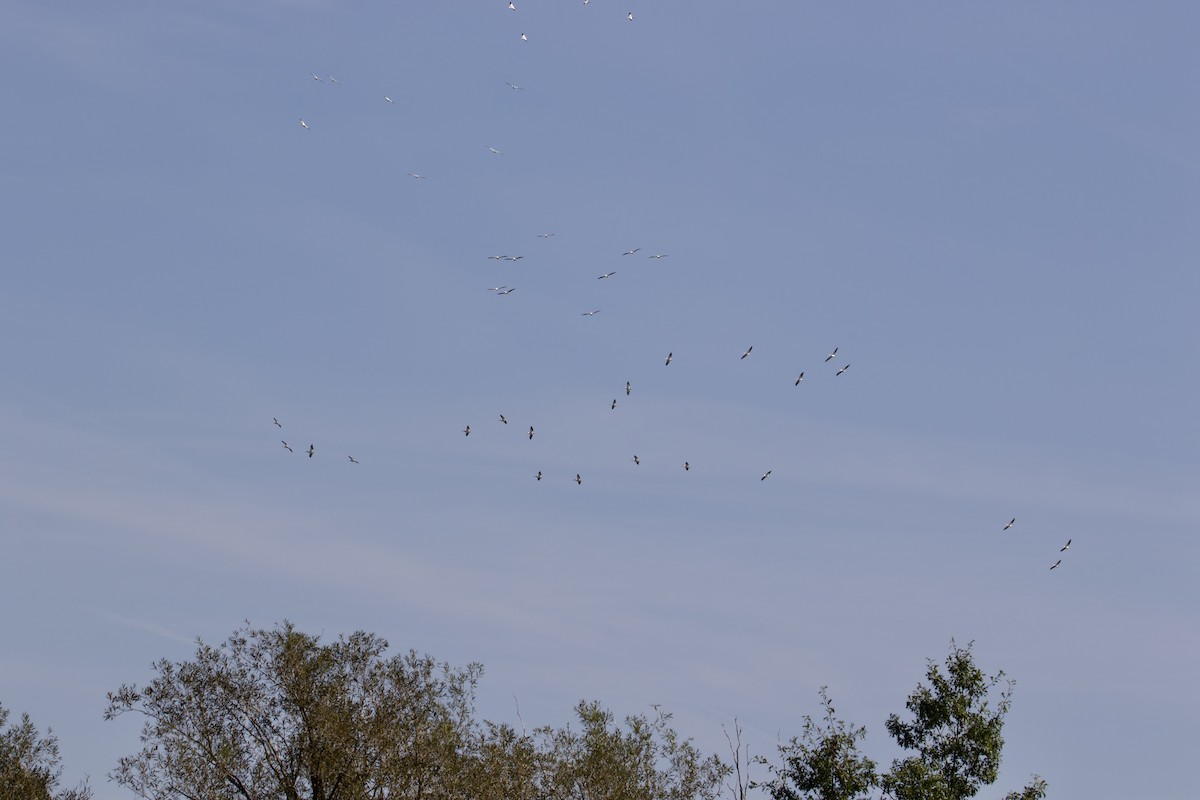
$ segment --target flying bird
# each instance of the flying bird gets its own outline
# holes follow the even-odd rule
[[[582,481],[580,474],[577,473],[574,480],[579,485],[581,485]]]
[[[1060,548],[1060,552],[1064,552],[1070,549],[1072,539],[1068,539],[1067,543]]]
[[[515,5],[513,2],[509,2],[508,5],[508,9],[511,10],[515,11],[517,10]]]
[[[531,441],[534,436],[534,427],[530,426],[528,434],[529,441],[530,439]]]
[[[587,316],[593,316],[600,313],[601,309],[596,309],[588,312],[584,312],[580,315]]]
[[[673,358],[673,352],[672,352],[667,355],[665,362],[665,365],[669,365],[671,362]]]
[[[302,119],[304,118],[300,118],[299,123],[300,125],[303,129],[308,130],[309,128],[308,124]]]
[[[508,257],[505,255],[492,255],[487,257],[490,260],[502,260]]]
[[[751,345],[741,356],[740,359],[745,359],[751,352],[753,348]]]
[[[1062,563],[1062,559],[1060,558],[1050,567],[1050,571],[1056,568]]]
[[[640,461],[639,457],[635,454],[633,457],[633,461],[636,465],[640,465]]]
[[[850,364],[848,364],[838,370],[836,374],[838,376],[839,376],[845,372],[850,368]]]
[[[348,458],[351,463],[358,464],[359,462],[352,456],[348,456]]]
[[[598,276],[598,279],[606,279],[612,276],[613,275],[615,275],[615,271],[610,271],[610,272],[603,274],[600,276]]]
[[[339,81],[331,75],[327,75],[328,79],[332,84],[336,85],[340,85],[340,81]]]
[[[610,408],[610,410],[615,410],[615,409],[617,405],[617,400],[614,398],[611,403]]]
[[[537,238],[542,238],[547,239],[556,236],[556,233],[550,232],[552,233],[547,233],[539,234]]]
[[[628,380],[625,386],[625,390],[628,397],[629,396],[631,392],[631,384]]]
[[[390,97],[385,95],[384,97],[383,95],[383,99],[389,103],[394,103],[394,102]]]
[[[1015,518],[1012,518],[1003,528],[1002,530],[1006,531],[1007,530],[1011,528],[1015,523]]]
[[[772,470],[767,470],[760,479],[760,481],[764,481],[772,474]]]
[[[628,13],[628,18],[629,22],[634,20],[634,15],[632,11]]]
[[[804,376],[804,372],[801,372],[795,381],[794,385],[797,386],[803,381]]]
[[[518,255],[516,256],[504,256],[504,260],[511,261],[516,261],[524,258],[524,255]]]
[[[277,427],[282,428],[281,424],[277,418],[273,418],[274,425]]]
[[[414,179],[425,179],[426,176],[411,172],[406,173]]]
[[[314,454],[315,450],[314,446],[310,442],[310,447],[307,452],[309,458],[312,458]]]
[[[290,452],[294,452],[294,450],[290,447],[286,441],[282,441],[282,446]]]
[[[323,82],[323,80],[314,73],[310,73],[313,79],[318,82]]]
[[[655,255],[650,256],[647,258],[656,259],[661,259],[669,256],[669,254],[657,254]]]
[[[506,82],[506,85],[510,87],[511,89],[516,90],[523,90],[524,87],[518,86],[510,82]]]
[[[463,431],[465,436],[469,436],[471,432],[471,428],[468,424]]]
[[[506,286],[501,286],[497,287],[490,287],[486,290],[491,291],[498,293],[502,292],[509,287]]]
[[[689,462],[685,461],[683,466],[685,470],[686,471],[690,471],[690,466]]]
[[[499,295],[508,295],[515,291],[515,287],[511,287],[501,291],[496,292]]]
[[[490,152],[498,155],[503,153],[497,149],[493,147],[489,147]]]
[[[535,476],[536,481],[541,481],[543,477],[543,473],[539,470]]]
[[[622,253],[623,256],[627,256],[632,255],[640,251],[640,247]]]
[[[506,419],[505,415],[501,414],[499,416],[499,421],[506,425],[508,424],[508,420]]]
[[[520,35],[520,40],[523,41],[527,42],[528,40],[526,34],[522,33]]]
[[[831,353],[826,357],[825,362],[832,360],[836,355],[839,350],[836,346]]]

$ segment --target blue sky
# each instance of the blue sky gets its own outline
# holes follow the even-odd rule
[[[59,733],[70,780],[89,773],[100,798],[129,797],[103,777],[138,742],[135,722],[103,723],[104,692],[149,677],[153,659],[189,657],[195,636],[220,642],[245,619],[334,635],[361,628],[456,664],[484,662],[483,715],[515,722],[514,693],[528,722],[564,723],[579,698],[599,698],[621,716],[661,702],[706,750],[724,747],[720,726],[739,718],[756,753],[798,732],[826,684],[841,715],[868,728],[872,756],[892,758],[883,723],[955,637],[1018,681],[998,792],[1044,775],[1054,797],[1183,798],[1200,700],[1200,589],[1197,344],[1200,13],[1189,3],[968,4],[629,2],[401,2],[13,3],[0,12],[3,263],[0,506],[2,512],[0,702]]]

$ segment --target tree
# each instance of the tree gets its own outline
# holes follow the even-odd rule
[[[963,800],[974,796],[982,786],[992,784],[997,779],[1003,742],[1002,731],[1004,719],[1010,708],[1014,682],[1006,679],[1003,670],[989,677],[975,665],[970,644],[961,649],[952,639],[944,674],[931,659],[928,663],[926,675],[929,685],[919,685],[909,696],[906,706],[913,717],[911,722],[902,721],[897,715],[891,715],[886,724],[889,733],[901,748],[916,751],[914,755],[894,761],[881,783],[889,795],[897,800]],[[1045,783],[1037,776],[1023,793],[1012,793],[1008,797],[1035,800],[1045,796]],[[1001,687],[993,708],[991,699],[997,687]]]
[[[542,728],[537,733],[541,766],[536,796],[548,800],[715,800],[729,769],[715,756],[703,757],[690,741],[683,739],[669,726],[670,714],[660,714],[653,722],[644,715],[626,717],[624,729],[615,724],[613,715],[596,703],[581,702],[575,709],[580,728]]]
[[[602,800],[714,800],[727,770],[716,757],[704,757],[668,725],[669,715],[626,717],[623,728],[600,704],[581,702],[576,709],[577,725],[538,728],[531,733],[474,719],[474,691],[483,667],[474,664],[461,671],[414,654],[386,657],[387,641],[361,631],[326,645],[286,624],[273,631],[242,628],[219,648],[198,643],[195,659],[177,664],[164,660],[155,664],[156,677],[142,689],[128,684],[109,695],[108,720],[132,712],[144,716],[141,752],[121,759],[111,778],[143,797],[158,800]]]
[[[819,692],[824,712],[822,720],[818,721],[806,715],[801,736],[792,738],[788,744],[779,748],[784,761],[784,767],[770,767],[774,778],[764,786],[774,800],[854,800],[864,796],[879,783],[875,762],[859,753],[858,744],[866,735],[866,728],[848,725],[837,718],[825,686]]]
[[[92,795],[85,783],[73,789],[56,792],[61,776],[61,761],[57,739],[49,729],[44,737],[33,724],[28,714],[23,714],[19,723],[5,729],[10,712],[0,704],[0,798],[18,800],[88,800]]]
[[[383,798],[456,796],[455,756],[469,736],[475,685],[482,668],[475,663],[460,671],[413,652],[386,658],[387,641],[360,631],[326,646],[287,623],[275,630],[241,629],[219,648],[198,643],[195,660],[178,664],[163,659],[154,666],[158,676],[142,689],[129,684],[108,695],[107,720],[133,711],[145,717],[141,752],[121,759],[111,779],[144,797],[159,800],[267,800],[361,800]]]
[[[1010,708],[1013,684],[1002,671],[989,678],[975,664],[970,645],[962,649],[952,641],[944,672],[935,662],[929,660],[926,675],[929,685],[919,685],[909,696],[906,706],[913,718],[908,722],[893,714],[887,719],[886,728],[898,745],[914,754],[894,760],[888,772],[878,773],[876,763],[859,753],[859,743],[866,738],[866,728],[848,725],[837,718],[824,686],[820,694],[825,713],[821,722],[806,716],[802,735],[779,748],[784,765],[770,767],[774,779],[763,785],[774,800],[860,800],[878,788],[891,800],[966,800],[997,779],[1003,742],[1002,731],[1004,719]],[[1007,794],[1005,800],[1042,800],[1046,795],[1046,783],[1036,775],[1025,789]]]

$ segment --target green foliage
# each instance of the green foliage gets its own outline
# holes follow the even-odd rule
[[[667,724],[671,716],[665,713],[652,722],[644,715],[626,717],[623,729],[615,724],[613,715],[596,703],[581,702],[576,709],[579,729],[568,726],[561,729],[541,728],[536,735],[542,768],[538,780],[538,797],[558,800],[714,800],[729,769],[715,756],[704,758],[689,740],[683,739]]]
[[[774,800],[853,800],[863,797],[878,784],[875,762],[859,753],[859,742],[867,736],[865,727],[850,726],[837,718],[825,686],[819,691],[824,712],[821,722],[805,715],[802,735],[779,748],[784,764],[782,768],[770,767],[775,779],[764,785]]]
[[[912,717],[907,721],[891,714],[885,726],[898,745],[913,754],[893,761],[890,770],[879,774],[875,763],[859,753],[859,744],[866,736],[866,728],[850,726],[838,719],[824,687],[820,694],[825,713],[821,722],[806,716],[802,735],[779,749],[784,765],[770,768],[774,779],[763,785],[774,800],[855,800],[871,796],[872,789],[881,789],[890,800],[966,800],[997,779],[1003,742],[1002,731],[1004,719],[1010,708],[1013,685],[1001,672],[989,677],[975,665],[970,645],[961,649],[953,641],[944,668],[930,660],[926,674],[928,685],[918,685],[905,704]],[[1042,800],[1046,795],[1046,783],[1036,776],[1022,791],[1009,793],[1004,800]]]
[[[475,664],[459,671],[412,652],[385,659],[387,641],[361,631],[327,645],[287,624],[275,631],[241,629],[219,648],[199,643],[194,661],[177,664],[164,660],[154,665],[158,676],[143,689],[127,684],[109,695],[108,720],[133,711],[145,717],[140,753],[122,758],[111,779],[144,797],[201,799],[362,800],[379,797],[455,797],[454,757],[466,739],[473,712],[474,687],[482,668]]]
[[[1003,740],[1002,731],[1004,718],[1011,705],[1013,682],[1006,679],[1003,671],[988,677],[975,665],[970,645],[961,649],[952,641],[944,672],[931,659],[926,674],[928,685],[918,685],[905,704],[913,719],[906,723],[893,713],[886,722],[887,730],[901,748],[917,751],[912,756],[894,761],[890,772],[883,777],[883,785],[889,794],[899,800],[958,800],[973,797],[982,786],[994,783],[998,775]]]
[[[575,709],[579,725],[517,733],[511,726],[476,721],[473,694],[482,668],[474,664],[461,671],[414,654],[386,657],[386,641],[360,632],[326,645],[286,624],[275,631],[241,629],[219,648],[199,643],[194,660],[177,664],[164,660],[155,664],[156,677],[144,688],[126,685],[109,695],[108,719],[132,712],[144,716],[141,752],[121,759],[112,779],[141,796],[158,800],[463,800],[714,800],[726,770],[716,757],[705,758],[666,723],[670,716],[626,718],[623,728],[597,703],[582,703]]]
[[[61,774],[61,761],[57,739],[50,730],[43,737],[27,715],[23,714],[19,723],[5,729],[10,712],[0,704],[0,798],[7,800],[86,800],[91,797],[90,789],[85,785],[55,793]]]

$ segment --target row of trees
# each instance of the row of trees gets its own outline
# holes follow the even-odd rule
[[[127,685],[109,694],[106,719],[132,714],[143,717],[140,752],[122,758],[109,778],[142,797],[162,800],[710,800],[725,795],[742,800],[756,790],[776,800],[854,800],[879,796],[901,800],[959,800],[996,781],[1012,687],[1002,673],[988,677],[974,663],[970,647],[952,646],[944,666],[929,662],[925,681],[908,698],[909,719],[892,715],[885,727],[906,755],[882,770],[859,750],[867,730],[840,721],[825,690],[821,689],[822,715],[805,718],[801,735],[779,747],[779,764],[749,755],[736,728],[728,760],[704,754],[672,728],[670,714],[628,716],[620,722],[598,703],[579,703],[572,724],[527,729],[478,720],[473,706],[481,665],[457,669],[414,652],[389,656],[385,640],[360,631],[327,644],[286,624],[268,631],[243,627],[219,647],[199,644],[194,659],[177,663],[165,659],[154,665],[155,677],[145,686]],[[53,736],[41,737],[28,719],[3,731],[7,713],[0,707],[0,799],[89,800],[87,787],[58,792],[59,755]],[[1040,800],[1046,785],[1036,777],[1025,789],[1007,794],[1005,800]],[[748,775],[752,764],[764,766],[768,779],[756,783]]]

